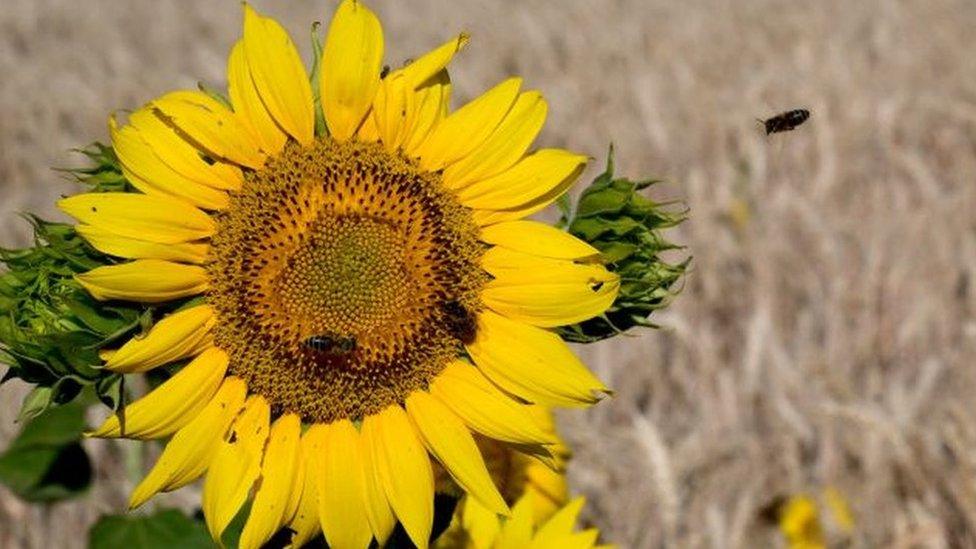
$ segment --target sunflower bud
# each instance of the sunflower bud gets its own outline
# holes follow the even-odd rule
[[[28,217],[33,226],[35,242],[33,246],[17,250],[0,249],[0,259],[8,269],[0,275],[0,361],[11,366],[2,379],[20,378],[37,386],[25,402],[21,420],[38,415],[50,406],[69,402],[86,386],[93,386],[100,398],[114,407],[119,402],[120,376],[98,369],[101,362],[97,351],[108,342],[131,332],[142,323],[148,323],[148,313],[140,308],[98,305],[73,278],[77,274],[111,261],[85,243],[70,225],[47,222],[35,217]]]
[[[661,254],[669,250],[682,249],[664,238],[663,231],[676,226],[686,219],[686,209],[673,209],[674,203],[657,203],[639,193],[659,181],[655,180],[634,181],[614,177],[613,150],[611,146],[606,169],[582,192],[574,212],[568,203],[564,203],[562,225],[572,234],[599,249],[607,268],[621,277],[621,289],[612,306],[601,315],[577,324],[561,327],[558,332],[565,341],[590,343],[614,336],[636,326],[657,328],[648,318],[652,312],[668,305],[678,290],[675,285],[687,268],[690,258],[674,264],[662,259]]]

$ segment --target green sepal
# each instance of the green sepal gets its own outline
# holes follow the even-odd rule
[[[558,328],[558,333],[566,342],[589,343],[612,337],[634,327],[658,327],[648,319],[652,312],[666,306],[678,291],[677,282],[686,271],[690,258],[672,264],[661,257],[663,252],[682,248],[665,239],[664,232],[686,220],[687,212],[685,208],[675,208],[676,203],[657,203],[642,195],[641,191],[659,182],[653,179],[637,181],[614,177],[613,146],[608,153],[607,168],[582,192],[574,210],[568,200],[560,205],[562,216],[557,225],[597,248],[607,268],[621,276],[621,288],[612,306],[602,315],[583,322]]]
[[[317,21],[312,24],[310,32],[313,56],[312,67],[310,74],[310,81],[312,92],[315,123],[314,126],[314,134],[317,136],[324,136],[329,134],[324,114],[324,112],[321,102],[319,81],[320,79],[321,63],[324,46],[320,30],[321,28],[321,23]]]
[[[123,174],[119,160],[114,150],[111,146],[96,142],[84,148],[74,150],[87,158],[89,165],[81,168],[60,168],[56,170],[68,174],[76,180],[88,186],[90,192],[134,192],[135,188],[128,181]]]

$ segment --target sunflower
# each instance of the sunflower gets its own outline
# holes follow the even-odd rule
[[[530,410],[539,423],[555,442],[548,448],[549,452],[542,456],[530,454],[513,445],[475,435],[489,471],[505,501],[510,506],[522,501],[531,512],[531,525],[537,528],[547,521],[569,501],[565,467],[570,457],[570,450],[557,434],[551,411],[543,406],[531,406]],[[437,549],[491,549],[504,525],[504,519],[474,498],[463,496],[460,501],[449,528],[436,542]],[[442,491],[450,493],[453,485],[445,473],[437,477],[437,486]]]
[[[483,508],[505,517],[511,511],[490,477],[475,435],[545,451],[554,442],[527,405],[586,407],[608,392],[551,329],[599,315],[614,302],[620,279],[601,265],[595,248],[549,225],[522,219],[554,202],[579,176],[587,158],[561,149],[529,150],[546,117],[547,103],[537,91],[521,91],[521,79],[509,78],[455,111],[448,109],[451,86],[445,67],[469,40],[463,33],[393,72],[383,68],[384,39],[378,18],[359,1],[344,0],[337,9],[310,77],[292,41],[280,24],[244,5],[243,36],[229,54],[227,97],[202,91],[174,91],[151,101],[122,121],[109,117],[112,145],[132,192],[87,193],[62,199],[58,206],[78,221],[77,230],[96,249],[124,260],[76,276],[93,298],[145,303],[167,312],[144,334],[103,353],[106,370],[131,375],[172,364],[186,364],[162,384],[105,421],[92,436],[169,440],[159,459],[131,495],[131,508],[204,476],[202,505],[209,531],[216,540],[240,510],[251,501],[240,547],[258,547],[281,528],[291,529],[296,547],[322,530],[331,547],[366,547],[374,537],[382,545],[399,519],[414,543],[425,548],[431,531],[434,490],[432,458]]]

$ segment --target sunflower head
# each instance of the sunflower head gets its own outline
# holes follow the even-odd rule
[[[77,195],[61,200],[60,207],[78,221],[75,231],[113,261],[78,274],[76,280],[100,303],[139,303],[155,311],[151,330],[115,348],[103,350],[106,371],[135,375],[167,364],[185,364],[172,378],[98,427],[93,436],[170,439],[161,457],[132,495],[131,506],[205,476],[202,509],[216,540],[247,501],[252,503],[240,545],[255,548],[286,527],[296,547],[321,530],[332,547],[362,547],[386,540],[398,520],[416,545],[426,546],[431,530],[435,477],[432,460],[465,492],[492,514],[506,516],[512,511],[490,475],[493,440],[550,456],[557,441],[529,405],[580,407],[597,402],[607,390],[570,351],[555,330],[599,315],[615,302],[620,277],[604,268],[597,248],[549,225],[522,219],[550,204],[572,184],[585,165],[585,157],[560,149],[532,149],[548,106],[539,92],[522,90],[522,80],[510,78],[453,111],[447,66],[469,39],[462,33],[395,71],[383,71],[384,43],[380,20],[360,1],[340,3],[310,74],[283,27],[244,5],[243,37],[229,50],[226,97],[198,91],[174,91],[152,100],[123,120],[110,117],[109,128],[125,185],[112,191]]]
[[[208,297],[221,321],[214,328],[215,343],[234,357],[232,370],[277,407],[297,412],[305,421],[328,423],[339,419],[362,418],[404,401],[411,391],[426,389],[431,379],[472,340],[475,315],[483,309],[479,295],[488,278],[478,262],[484,249],[470,215],[442,185],[437,174],[419,170],[403,156],[389,154],[380,144],[318,138],[310,147],[287,146],[278,157],[268,161],[265,171],[253,173],[218,221],[207,272],[212,282]]]

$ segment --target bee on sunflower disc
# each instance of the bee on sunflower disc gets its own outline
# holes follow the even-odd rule
[[[474,314],[456,300],[449,300],[441,304],[441,308],[452,335],[464,343],[469,344],[475,340],[477,327],[477,323]]]
[[[311,336],[304,341],[304,346],[308,349],[322,353],[329,353],[339,355],[346,354],[356,349],[356,341],[354,337],[346,337],[326,333]]]

